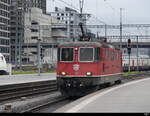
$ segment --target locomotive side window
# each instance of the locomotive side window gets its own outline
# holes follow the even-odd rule
[[[95,61],[100,61],[100,49],[99,48],[95,48]]]
[[[61,50],[61,54],[60,58],[61,56],[61,61],[67,61],[72,62],[73,60],[73,53],[74,49],[72,48],[62,48]]]
[[[117,50],[116,55],[116,60],[119,60],[119,55]]]
[[[57,55],[57,60],[60,61],[60,48],[58,48]]]
[[[113,50],[112,52],[112,61],[116,60],[115,59],[115,54]]]
[[[109,59],[109,51],[110,50],[106,49],[105,54],[105,58],[108,59]]]
[[[85,62],[89,62],[94,60],[94,48],[80,48],[80,53],[79,60]]]

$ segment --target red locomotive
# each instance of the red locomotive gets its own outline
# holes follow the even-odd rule
[[[59,89],[61,93],[69,96],[82,96],[88,93],[94,89],[98,89],[102,84],[119,83],[121,82],[122,64],[122,54],[121,50],[118,49],[111,45],[104,42],[90,42],[92,41],[86,42],[81,41],[79,42],[73,42],[63,43],[58,46],[58,53],[57,74],[57,81]]]

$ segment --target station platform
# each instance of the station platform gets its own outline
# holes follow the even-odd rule
[[[104,89],[91,94],[80,99],[59,109],[56,111],[54,112],[61,113],[59,112],[72,113],[141,113],[150,112],[150,78],[145,78],[145,79],[134,81],[116,86]]]
[[[45,74],[41,74],[39,77],[38,74],[34,74],[20,75],[14,75],[10,76],[8,75],[4,76],[0,76],[0,86],[8,85],[17,84],[26,83],[33,82],[37,82],[51,80],[56,80],[56,74],[54,73],[49,73]]]

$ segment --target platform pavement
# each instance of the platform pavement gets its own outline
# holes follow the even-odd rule
[[[77,113],[84,113],[82,112],[91,113],[141,113],[150,112],[150,78],[146,78],[146,79],[139,80],[127,83],[117,86],[110,88],[104,89],[106,90],[101,90],[95,93],[91,94],[76,101],[59,109],[56,111],[54,112]]]
[[[34,82],[44,81],[51,80],[56,80],[56,74],[54,73],[44,73],[46,74],[41,74],[39,77],[38,74],[33,74],[19,75],[11,75],[13,76],[8,75],[4,76],[0,76],[0,86],[6,85],[17,84],[23,83]]]

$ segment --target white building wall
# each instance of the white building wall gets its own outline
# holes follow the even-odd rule
[[[70,37],[72,38],[68,38],[69,40],[75,38],[75,39],[79,39],[80,34],[81,36],[81,31],[79,27],[77,27],[77,24],[78,26],[81,21],[81,17],[80,19],[79,14],[77,11],[69,9],[71,10],[69,11],[68,9],[66,12],[66,9],[59,9],[58,7],[58,10],[54,12],[49,13],[50,15],[56,17],[60,22],[64,23],[67,27],[67,37],[71,36]],[[70,26],[69,28],[69,25],[76,25],[76,26],[75,28]],[[74,23],[71,23],[72,22]]]
[[[48,44],[54,43],[58,41],[63,38],[65,39],[66,38],[66,34],[65,29],[62,28],[66,27],[61,23],[58,22],[54,17],[47,15],[43,14],[41,9],[37,8],[32,8],[30,13],[26,13],[25,16],[25,41],[24,39],[25,44],[37,44],[37,39],[39,38],[41,39],[41,43],[50,43]],[[51,60],[52,58],[55,62],[56,60],[56,55],[51,53],[51,48],[47,48],[45,49],[44,50],[44,54],[43,63],[50,63],[53,61]],[[24,51],[27,54],[31,54],[27,56],[29,56],[30,62],[34,62],[36,65],[37,61],[37,54],[32,54],[32,52],[37,52],[37,48],[25,48]],[[53,28],[53,24],[58,25]],[[34,32],[32,32],[31,29],[33,30],[37,30]],[[37,23],[38,24],[33,24],[33,23]],[[62,26],[61,28],[58,26]],[[55,58],[55,60],[53,59]],[[52,55],[54,56],[51,56]]]

